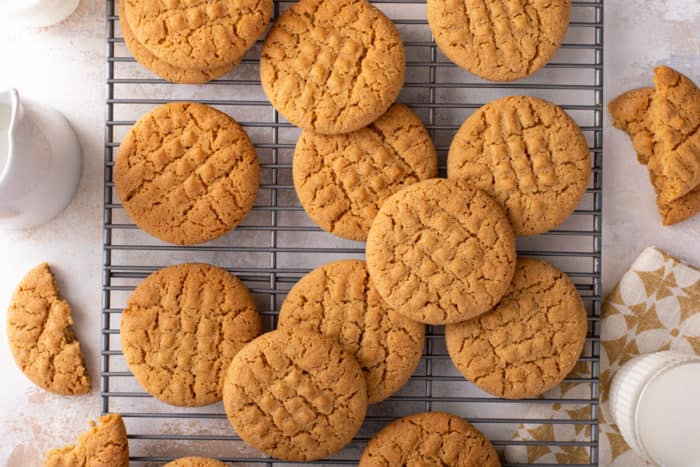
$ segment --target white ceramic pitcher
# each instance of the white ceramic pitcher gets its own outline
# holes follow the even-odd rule
[[[20,229],[46,223],[64,209],[75,195],[81,175],[81,154],[78,139],[63,115],[56,111],[34,102],[20,99],[16,88],[0,92],[0,228]]]

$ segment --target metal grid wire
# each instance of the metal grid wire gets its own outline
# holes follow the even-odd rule
[[[120,35],[117,0],[106,0],[107,78],[105,144],[103,295],[101,357],[101,412],[121,412],[128,427],[132,465],[160,465],[174,458],[189,455],[205,455],[248,465],[278,465],[290,463],[275,461],[245,445],[229,426],[221,404],[199,408],[176,408],[156,401],[138,385],[124,362],[119,341],[120,315],[130,292],[148,274],[164,266],[185,261],[200,261],[220,265],[241,278],[251,288],[267,330],[275,328],[277,313],[288,289],[306,272],[333,259],[364,257],[364,244],[339,239],[321,231],[307,218],[296,197],[291,180],[291,159],[298,132],[271,107],[261,89],[257,70],[261,40],[231,74],[202,86],[173,85],[151,75],[133,60]],[[425,0],[380,0],[373,2],[395,22],[407,48],[406,82],[398,100],[413,108],[429,129],[438,149],[441,172],[444,176],[446,151],[458,126],[475,109],[497,97],[514,94],[536,95],[559,104],[578,122],[589,142],[593,163],[593,176],[588,191],[574,215],[554,232],[518,240],[519,255],[544,258],[568,273],[582,295],[589,314],[589,333],[582,361],[587,374],[566,380],[584,385],[584,397],[559,399],[503,400],[486,395],[464,380],[452,365],[445,349],[443,327],[429,326],[422,362],[407,386],[388,400],[370,407],[365,424],[352,444],[332,457],[316,464],[341,465],[356,464],[367,440],[383,426],[398,417],[424,410],[446,410],[469,419],[491,439],[503,458],[504,449],[527,445],[571,447],[587,453],[590,465],[598,465],[598,423],[601,260],[603,36],[603,0],[572,1],[572,20],[564,43],[552,62],[532,77],[511,83],[487,83],[452,65],[435,46],[425,19]],[[261,164],[261,185],[255,208],[238,228],[221,238],[203,245],[182,247],[164,244],[140,231],[126,216],[113,189],[112,167],[121,138],[136,119],[157,105],[174,100],[190,100],[212,105],[239,120],[254,141]],[[562,426],[585,427],[589,435],[585,442],[513,440],[513,432],[521,425],[546,424],[558,429]],[[577,420],[549,420],[545,409],[553,402],[570,409],[582,409]],[[275,0],[275,17],[291,5],[291,1]]]

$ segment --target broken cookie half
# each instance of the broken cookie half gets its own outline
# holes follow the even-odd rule
[[[91,428],[79,436],[77,445],[70,445],[49,451],[42,467],[127,467],[129,462],[129,456],[127,435],[124,423],[119,414],[109,414],[99,418],[98,424],[91,422]]]
[[[665,225],[671,225],[685,220],[700,212],[700,138],[700,91],[687,77],[667,67],[656,67],[655,72],[655,88],[642,88],[626,92],[609,103],[608,108],[613,118],[614,126],[623,130],[630,136],[640,163],[648,166],[650,179],[657,195],[657,206]]]
[[[73,323],[69,304],[61,297],[53,275],[47,263],[43,263],[32,270],[23,278],[16,290],[10,304],[8,315],[8,342],[17,365],[31,381],[45,390],[62,395],[86,394],[90,389],[90,379],[85,366],[79,343],[72,328]]]

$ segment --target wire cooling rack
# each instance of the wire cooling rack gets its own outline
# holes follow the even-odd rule
[[[278,465],[290,463],[275,461],[245,445],[229,426],[221,404],[200,408],[175,408],[156,401],[138,385],[123,360],[119,339],[120,315],[130,292],[148,274],[164,266],[187,260],[214,263],[241,277],[253,293],[267,330],[275,328],[277,312],[289,288],[308,271],[333,259],[364,257],[363,244],[339,239],[321,231],[307,217],[296,198],[291,179],[291,159],[298,132],[272,108],[262,92],[257,74],[261,40],[231,74],[202,86],[173,85],[151,75],[133,60],[120,35],[117,0],[106,0],[107,91],[104,160],[104,236],[101,362],[101,412],[120,412],[127,423],[132,465],[159,465],[184,455],[204,455],[247,465]],[[438,149],[443,176],[447,149],[458,126],[473,110],[498,97],[514,94],[535,95],[559,104],[578,122],[589,142],[593,164],[593,177],[587,193],[573,216],[555,231],[518,241],[519,255],[540,257],[560,267],[575,281],[589,313],[589,334],[582,359],[586,374],[566,380],[584,385],[584,397],[559,399],[503,400],[489,396],[466,382],[452,366],[445,348],[443,327],[428,327],[423,361],[408,384],[391,399],[370,407],[365,425],[350,446],[318,465],[355,465],[368,439],[383,426],[398,417],[425,410],[446,410],[469,419],[491,439],[504,460],[504,450],[518,446],[561,447],[586,451],[590,465],[598,465],[599,337],[600,333],[603,67],[603,0],[573,1],[572,20],[564,43],[552,62],[534,76],[511,83],[487,83],[454,66],[436,48],[425,19],[425,0],[380,0],[373,2],[395,22],[407,47],[407,80],[398,100],[413,108],[429,129]],[[164,244],[140,231],[126,216],[113,189],[112,168],[119,142],[132,123],[153,107],[174,100],[190,100],[212,105],[239,120],[254,141],[261,164],[261,185],[255,208],[238,228],[218,240],[203,245],[183,247]],[[586,441],[514,441],[513,434],[520,425],[583,426],[589,435]],[[550,420],[543,409],[552,404],[580,410],[577,420]],[[290,6],[291,2],[275,0],[275,17]]]

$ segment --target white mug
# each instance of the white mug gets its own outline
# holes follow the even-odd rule
[[[82,167],[81,151],[77,137],[63,115],[56,111],[31,101],[21,100],[16,89],[10,89],[0,93],[0,228],[19,229],[38,225],[49,221],[64,209],[75,195],[81,175]]]
[[[73,13],[79,4],[80,0],[0,0],[0,5],[2,8],[2,18],[0,18],[0,22],[12,26],[47,27],[61,22]]]

